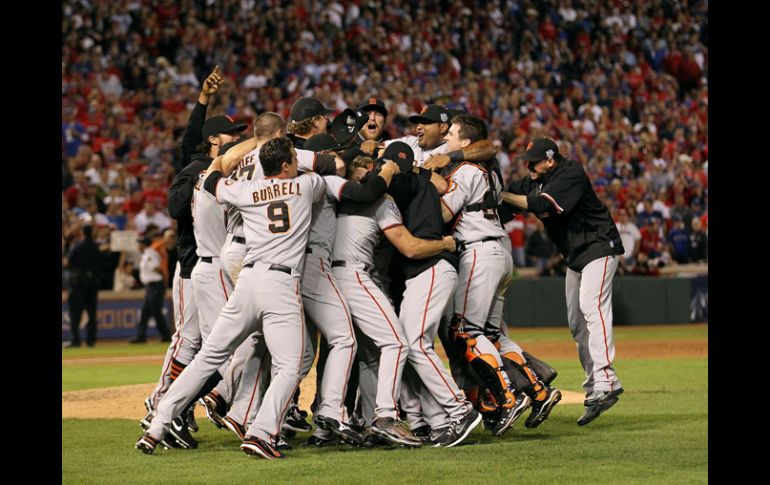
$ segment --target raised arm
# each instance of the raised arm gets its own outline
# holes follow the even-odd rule
[[[446,167],[451,161],[465,161],[480,162],[492,159],[496,154],[496,149],[490,140],[477,140],[462,149],[443,154],[433,155],[426,160],[422,167],[429,169],[440,169]]]

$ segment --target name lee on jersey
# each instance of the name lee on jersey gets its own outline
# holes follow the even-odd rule
[[[257,203],[261,201],[267,201],[276,198],[291,195],[302,195],[300,191],[300,184],[297,182],[286,181],[279,184],[275,182],[272,186],[268,186],[252,193],[254,203]]]

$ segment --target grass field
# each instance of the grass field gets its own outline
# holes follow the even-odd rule
[[[634,483],[707,483],[708,477],[708,363],[706,357],[624,358],[619,350],[615,366],[626,391],[617,405],[586,428],[575,425],[583,406],[559,404],[548,421],[535,430],[526,430],[521,419],[501,440],[478,427],[464,445],[449,449],[392,449],[359,450],[344,446],[321,449],[305,449],[299,446],[310,434],[299,434],[285,460],[268,462],[245,456],[232,433],[219,430],[204,419],[196,436],[201,446],[196,450],[159,450],[150,457],[132,448],[141,431],[136,419],[62,419],[62,483],[96,483],[375,483],[379,484],[400,483],[594,483],[611,484]],[[106,363],[96,358],[93,364],[76,361],[96,357],[144,355],[161,357],[166,348],[162,345],[130,346],[126,344],[104,344],[92,349],[63,349],[62,391],[155,382],[160,365],[147,363]],[[617,345],[652,339],[669,344],[681,340],[707,342],[707,326],[700,325],[616,328]],[[579,391],[584,376],[576,358],[553,358],[539,353],[560,371],[555,385],[563,390]],[[538,343],[570,341],[567,329],[515,330],[514,339],[535,350]]]

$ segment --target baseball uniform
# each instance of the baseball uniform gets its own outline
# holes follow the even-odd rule
[[[344,203],[340,206],[334,243],[333,273],[349,305],[354,323],[373,341],[380,350],[375,416],[397,418],[397,400],[400,392],[401,378],[408,351],[405,344],[405,337],[397,316],[386,296],[371,280],[370,273],[373,267],[373,249],[383,232],[402,223],[400,212],[392,198],[386,195],[373,204]]]
[[[300,269],[309,231],[312,203],[320,199],[324,189],[323,178],[310,172],[291,179],[273,177],[245,182],[221,178],[221,173],[213,172],[204,184],[205,189],[216,195],[217,201],[230,203],[241,209],[247,242],[247,254],[234,291],[221,313],[202,349],[184,373],[176,380],[158,406],[158,413],[147,434],[161,438],[174,415],[178,413],[189,397],[195,395],[208,377],[220,367],[242,341],[257,330],[261,329],[276,372],[264,396],[259,410],[246,435],[270,442],[277,437],[292,395],[299,384],[302,358],[306,335],[300,290]]]

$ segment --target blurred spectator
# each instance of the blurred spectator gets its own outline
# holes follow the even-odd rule
[[[625,251],[619,258],[619,266],[626,272],[631,271],[636,262],[636,257],[639,252],[641,239],[641,233],[635,224],[629,219],[628,212],[624,207],[618,210],[618,222],[615,224],[619,232],[622,244]]]
[[[658,265],[651,262],[646,253],[640,252],[637,258],[636,263],[630,273],[634,275],[645,276],[660,276],[660,270],[658,269]]]
[[[707,247],[708,241],[707,236],[702,227],[702,221],[698,218],[693,218],[691,221],[691,232],[689,236],[689,257],[691,262],[706,262],[708,258],[707,255]]]
[[[657,264],[660,259],[663,255],[663,245],[661,231],[661,220],[657,217],[648,218],[648,223],[640,229],[641,239],[639,254],[644,253],[652,264]]]
[[[524,221],[525,221],[524,215],[518,213],[512,219],[505,224],[505,228],[511,241],[512,249],[512,256],[515,267],[520,268],[527,266],[526,261]]]
[[[673,260],[680,264],[685,264],[689,262],[689,254],[690,236],[681,217],[676,216],[674,219],[673,226],[668,235],[668,240],[671,256]]]
[[[171,227],[172,221],[170,217],[164,213],[159,211],[156,203],[149,201],[144,203],[144,209],[137,214],[134,220],[134,222],[136,229],[140,234],[144,234],[149,224],[153,224],[159,228],[162,231]]]
[[[140,284],[133,275],[134,271],[133,262],[127,255],[125,252],[121,252],[119,258],[117,266],[114,273],[113,286],[113,291],[117,292],[121,292],[133,289],[139,288]]]
[[[561,259],[557,247],[549,237],[542,222],[537,219],[537,230],[527,239],[526,250],[526,255],[532,266],[536,267],[540,275],[546,275],[551,273],[555,266],[554,255]]]

